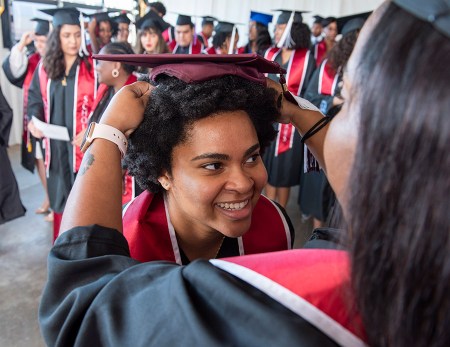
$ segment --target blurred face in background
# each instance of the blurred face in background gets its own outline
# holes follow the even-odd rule
[[[311,32],[314,37],[317,37],[321,35],[323,29],[321,24],[319,23],[315,23],[312,25]]]
[[[38,54],[42,57],[45,53],[47,41],[47,36],[45,35],[35,35],[34,38],[34,45]]]
[[[175,39],[178,45],[182,47],[186,47],[190,45],[193,40],[194,30],[189,24],[185,25],[177,25],[175,28]]]
[[[76,25],[64,24],[61,28],[59,36],[61,47],[61,49],[66,56],[78,56],[79,51],[81,44],[81,30],[80,26]]]
[[[276,45],[279,42],[284,32],[287,25],[288,24],[276,24],[275,29],[274,37],[275,43]]]
[[[143,30],[140,36],[141,45],[145,52],[148,53],[159,53],[157,52],[156,52],[158,45],[159,41],[159,37],[156,31],[150,28],[149,29]]]
[[[117,40],[119,42],[126,42],[128,41],[129,31],[129,24],[125,23],[118,23],[118,27]]]
[[[331,41],[334,41],[338,33],[337,28],[337,24],[336,22],[332,22],[322,30],[324,32],[327,39]]]
[[[249,40],[251,41],[255,41],[257,37],[257,33],[256,22],[254,21],[250,21],[249,24]]]
[[[98,36],[102,45],[105,45],[111,42],[112,34],[112,30],[111,23],[107,21],[100,21],[98,27]]]

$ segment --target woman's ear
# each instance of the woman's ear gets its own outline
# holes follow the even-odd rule
[[[161,185],[164,188],[162,189],[169,190],[170,188],[170,179],[169,175],[167,171],[164,171],[162,175],[158,177],[158,180]]]
[[[121,68],[121,63],[119,62],[114,62],[114,69],[117,69],[119,72]]]

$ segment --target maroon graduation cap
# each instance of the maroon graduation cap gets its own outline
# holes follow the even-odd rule
[[[160,75],[165,75],[177,78],[187,83],[197,83],[228,75],[238,76],[259,84],[266,85],[266,79],[265,74],[280,74],[280,82],[283,87],[285,97],[290,101],[295,103],[295,101],[286,88],[284,74],[287,72],[278,63],[267,60],[255,54],[213,55],[200,54],[196,55],[186,54],[172,55],[174,54],[114,54],[100,55],[93,55],[93,59],[119,62],[130,65],[152,68],[149,74],[150,80],[156,82]]]

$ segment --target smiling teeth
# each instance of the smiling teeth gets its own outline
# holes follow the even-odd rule
[[[248,204],[249,200],[245,200],[244,202],[238,203],[218,203],[217,205],[222,208],[231,211],[240,210],[242,209]]]

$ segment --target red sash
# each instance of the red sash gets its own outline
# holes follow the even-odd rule
[[[206,48],[212,47],[211,46],[209,43],[208,39],[203,32],[200,32],[198,35],[202,37],[204,46]]]
[[[243,47],[239,47],[238,50],[238,54],[244,54],[245,52],[246,46],[241,46]]]
[[[168,215],[164,201],[163,194],[154,194],[144,191],[126,207],[123,217],[124,235],[128,241],[132,257],[142,262],[157,260],[163,260],[181,263],[180,255],[175,233],[172,224],[168,222]],[[242,237],[238,238],[238,242],[241,255],[291,249],[291,237],[287,222],[280,210],[267,198],[261,196],[253,212],[250,229]]]
[[[165,30],[162,34],[162,36],[166,43],[170,43],[170,42],[174,41],[173,32],[173,27],[170,26],[170,27]]]
[[[314,48],[314,57],[316,61],[316,67],[318,67],[322,62],[327,52],[327,47],[324,39],[316,44]]]
[[[26,145],[27,151],[30,152],[32,151],[29,131],[28,128],[28,114],[27,110],[28,100],[28,93],[29,89],[33,76],[34,72],[38,65],[41,58],[38,53],[35,53],[28,58],[28,64],[26,73],[25,78],[23,84],[23,130],[22,137],[23,141]]]
[[[333,95],[338,81],[339,76],[335,70],[328,64],[326,59],[322,64],[320,68],[319,78],[318,91],[319,94],[329,95]]]
[[[75,80],[74,103],[73,122],[74,136],[85,130],[88,125],[89,116],[92,110],[93,103],[96,93],[96,79],[94,73],[94,66],[92,58],[89,58],[92,67],[90,71],[88,70],[86,65],[83,60],[78,63]],[[43,100],[45,120],[48,124],[50,121],[50,116],[51,112],[48,100],[51,81],[48,77],[41,63],[39,69],[39,73],[40,87]],[[73,172],[77,172],[80,166],[83,154],[78,146],[74,146],[73,166],[72,166]],[[51,158],[50,142],[48,138],[44,138],[45,156],[45,163],[48,175]]]
[[[192,41],[189,47],[189,51],[188,54],[199,54],[203,52],[204,46],[198,39],[197,41],[194,37],[193,43]],[[173,41],[172,41],[168,44],[169,48],[173,54],[177,54],[176,52],[179,46],[178,45],[174,39]]]
[[[300,95],[304,84],[309,61],[310,57],[310,53],[308,49],[299,49],[293,51],[289,60],[287,71],[286,81],[289,91],[298,96]],[[290,124],[279,124],[276,142],[275,157],[287,151],[292,148],[294,135],[295,135],[295,127]],[[276,57],[282,52],[281,48],[273,47],[266,50],[264,57],[269,60],[275,61]]]
[[[366,336],[359,314],[356,312],[350,282],[350,261],[346,252],[335,250],[302,249],[274,253],[210,260],[212,264],[224,270],[257,288],[309,322],[342,346],[365,346]]]
[[[209,54],[219,54],[216,49],[216,48],[212,46],[208,48],[203,51],[204,53]]]

